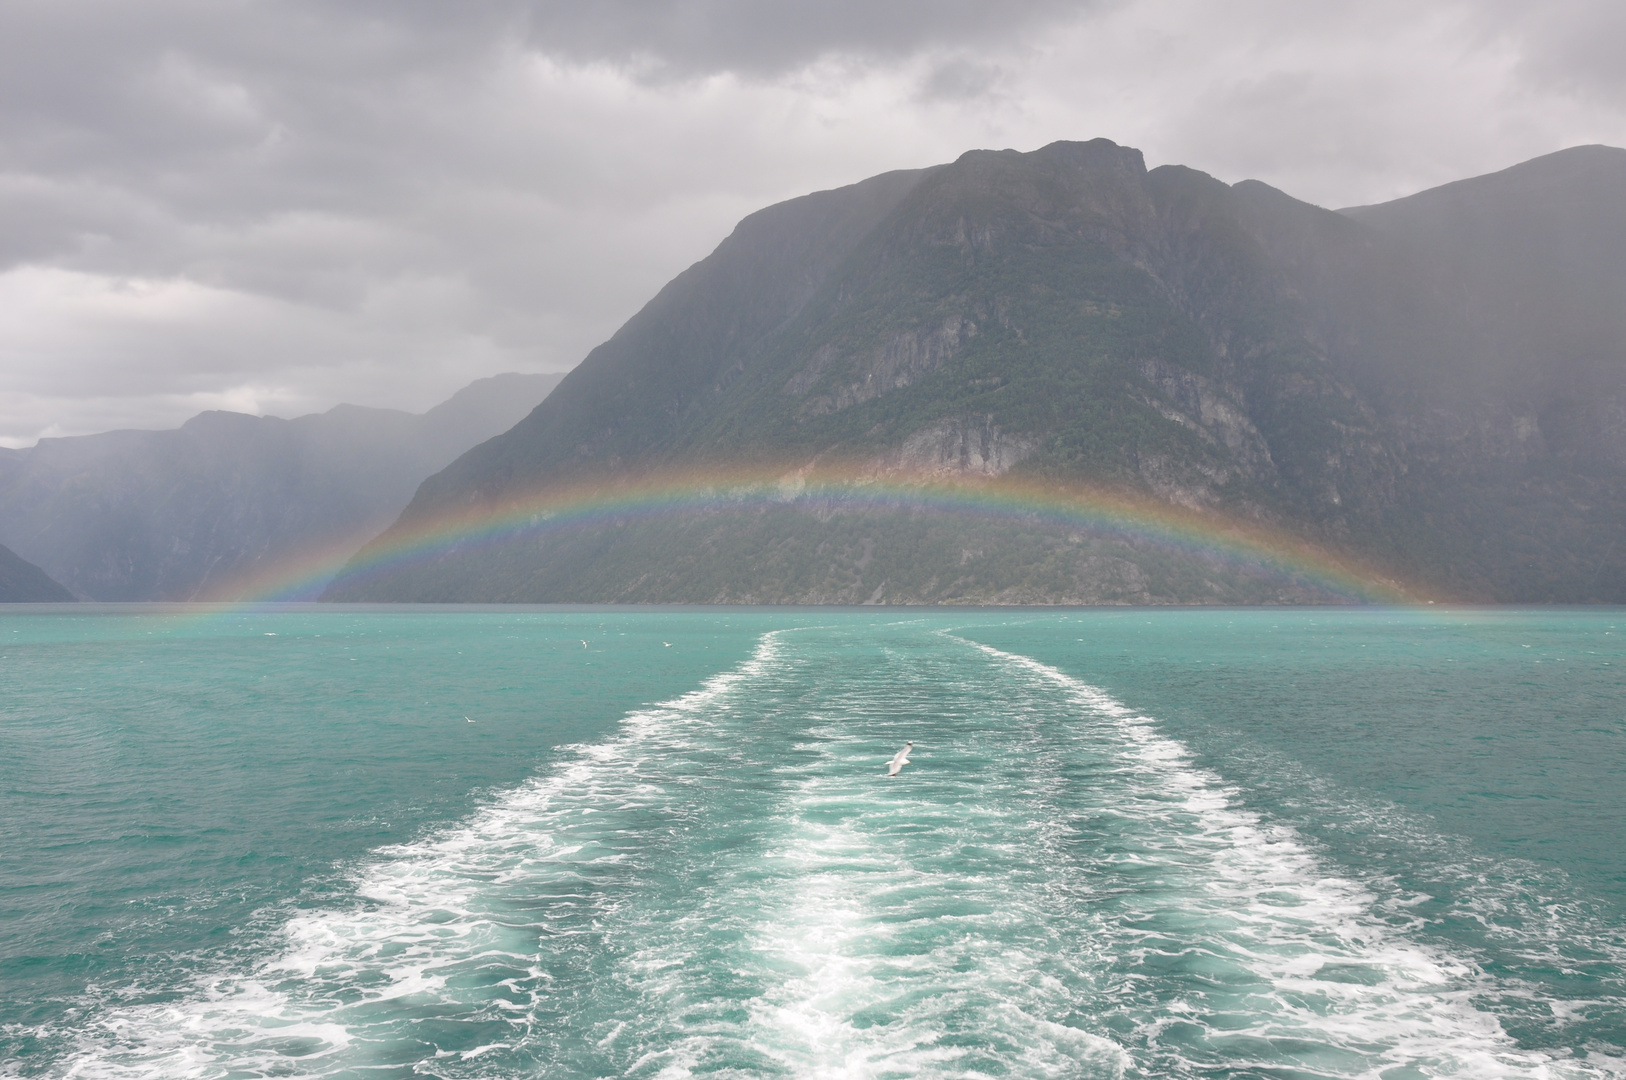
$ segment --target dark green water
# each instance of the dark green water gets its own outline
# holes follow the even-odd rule
[[[270,611],[80,607],[0,610],[0,1073],[33,1076],[721,1076],[1538,1077],[1622,1075],[1626,1042],[1626,655],[1622,611],[937,611],[288,608]],[[897,780],[881,768],[906,739],[916,747]]]

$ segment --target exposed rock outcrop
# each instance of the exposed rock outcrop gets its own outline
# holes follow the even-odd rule
[[[905,473],[917,476],[960,476],[995,477],[1006,473],[1036,449],[1037,441],[1032,438],[1012,436],[1001,431],[990,415],[946,419],[915,431],[906,438],[901,446],[877,458],[875,469],[878,473]]]

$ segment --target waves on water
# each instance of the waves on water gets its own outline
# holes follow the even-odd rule
[[[1419,939],[1382,910],[1372,889],[1338,870],[1295,830],[1267,819],[1148,719],[1053,667],[924,629],[770,632],[747,663],[682,698],[629,715],[616,737],[565,752],[546,774],[501,795],[465,822],[416,842],[383,849],[355,875],[352,903],[299,913],[282,925],[251,968],[203,974],[181,999],[133,1006],[92,999],[56,1074],[77,1077],[389,1076],[716,1077],[1556,1077],[1619,1074],[1617,1061],[1523,1048],[1481,1004],[1504,987],[1475,960]],[[892,781],[883,763],[911,738],[914,762]]]

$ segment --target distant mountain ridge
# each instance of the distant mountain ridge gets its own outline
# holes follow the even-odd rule
[[[421,481],[475,445],[500,433],[544,399],[561,376],[506,374],[477,381],[422,415],[348,405],[290,420],[208,411],[169,431],[118,431],[83,437],[45,439],[31,449],[0,451],[0,540],[84,597],[103,601],[238,599],[246,582],[323,551],[353,550],[395,517]]]
[[[1626,600],[1626,355],[1626,150],[1583,146],[1381,206],[1330,212],[1251,180],[1229,185],[1179,165],[1147,170],[1138,151],[1098,139],[1025,153],[973,151],[952,163],[795,199],[749,216],[713,254],[676,278],[523,421],[427,480],[380,546],[448,512],[498,506],[554,483],[612,483],[643,471],[775,461],[789,469],[834,457],[944,475],[1017,475],[1100,487],[1286,531],[1459,599],[1540,602]],[[389,599],[837,602],[1273,602],[1315,598],[1172,565],[1168,555],[1125,541],[1079,543],[1042,527],[1007,529],[864,513],[798,516],[793,507],[610,525],[450,550],[431,560],[333,587],[332,598]]]

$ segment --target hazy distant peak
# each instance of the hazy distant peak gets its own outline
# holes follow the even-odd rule
[[[460,408],[474,401],[496,400],[513,395],[519,395],[528,398],[532,395],[538,395],[532,406],[540,401],[562,377],[564,373],[527,373],[509,372],[477,379],[460,389],[445,401],[431,408],[425,415]]]
[[[468,428],[495,432],[507,429],[541,403],[564,377],[563,373],[504,373],[479,379],[462,388],[448,399],[424,413],[421,418],[426,429],[432,431]]]
[[[225,410],[209,410],[200,413],[185,421],[181,426],[181,430],[194,431],[232,429],[242,429],[269,421],[281,423],[280,418],[260,416]]]
[[[1496,172],[1455,181],[1384,203],[1343,208],[1338,212],[1382,226],[1399,213],[1414,209],[1421,210],[1452,203],[1476,203],[1509,198],[1534,198],[1552,194],[1572,196],[1576,188],[1604,184],[1626,193],[1626,149],[1599,144],[1590,144],[1569,148],[1535,158]]]
[[[365,416],[372,417],[387,416],[405,418],[415,415],[402,410],[345,403],[341,403],[320,414],[309,414],[338,418],[356,418]]]

